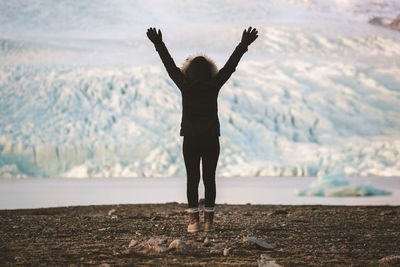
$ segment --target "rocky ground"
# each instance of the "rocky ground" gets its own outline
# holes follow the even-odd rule
[[[169,203],[165,204],[86,206],[24,210],[0,210],[0,265],[81,265],[92,264],[106,266],[120,265],[149,266],[175,266],[180,265],[203,266],[296,266],[300,265],[315,266],[330,266],[334,265],[355,266],[400,265],[400,253],[400,207],[382,206],[378,207],[306,206],[234,205],[217,205],[215,220],[217,231],[210,233],[201,232],[192,234],[186,232],[187,222],[184,204]],[[257,246],[257,242],[267,247]]]

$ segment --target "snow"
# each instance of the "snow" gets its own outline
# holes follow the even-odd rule
[[[318,176],[331,175],[340,167],[345,176],[400,176],[400,38],[399,33],[367,24],[375,15],[394,19],[400,12],[400,2],[393,0],[347,1],[343,0],[321,1],[310,0],[244,1],[180,1],[174,0],[78,2],[41,0],[28,4],[23,1],[0,1],[0,124],[0,177],[12,178],[49,177],[85,178],[90,177],[181,177],[185,175],[179,133],[181,110],[180,94],[167,75],[153,47],[145,35],[146,28],[152,26],[161,27],[166,44],[179,65],[187,56],[199,52],[204,52],[222,66],[239,41],[243,28],[253,24],[259,29],[260,37],[245,55],[236,72],[220,92],[219,113],[221,124],[221,152],[217,176]]]

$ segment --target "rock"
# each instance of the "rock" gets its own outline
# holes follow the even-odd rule
[[[243,243],[246,247],[251,248],[253,247],[254,248],[272,249],[274,248],[273,246],[255,237],[244,237],[243,239]]]
[[[223,255],[226,256],[228,256],[230,254],[231,250],[231,248],[225,248],[223,251]]]
[[[110,267],[111,265],[107,263],[104,263],[99,266],[101,267]]]
[[[167,239],[164,238],[152,237],[150,239],[140,244],[146,252],[151,252],[162,253],[171,250],[164,245],[167,243]]]
[[[272,260],[274,259],[270,256],[266,254],[261,254],[260,256],[261,260],[268,261]]]
[[[171,242],[168,248],[170,249],[183,250],[189,250],[194,248],[189,244],[188,244],[183,241],[179,239],[175,239],[175,240]]]
[[[161,220],[160,219],[162,218],[158,215],[155,215],[151,217],[150,220],[151,221]]]
[[[210,249],[209,253],[215,255],[219,257],[221,254],[222,252],[223,254],[223,250],[219,249],[211,248],[213,249]]]
[[[224,253],[224,249],[226,248],[226,244],[224,243],[212,243],[212,245],[209,252],[212,254],[215,254],[220,255]]]
[[[138,241],[137,241],[133,239],[132,239],[129,244],[128,247],[128,248],[136,246],[138,243]]]
[[[280,267],[282,266],[278,264],[274,261],[267,261],[261,259],[257,260],[258,266],[259,267]]]
[[[166,238],[152,237],[144,243],[148,244],[149,246],[160,245],[165,244],[167,243],[167,239]]]
[[[117,211],[116,210],[116,209],[111,209],[108,213],[109,217],[110,216]]]
[[[396,265],[396,266],[400,264],[400,255],[391,255],[383,258],[378,261],[380,265],[388,265],[388,266],[392,265]]]
[[[272,257],[266,254],[262,254],[261,253],[260,258],[257,262],[259,267],[279,267],[282,265],[277,264],[273,259]]]
[[[157,246],[153,248],[152,247],[152,251],[156,252],[157,253],[162,253],[170,251],[170,249],[164,246]]]
[[[209,238],[207,237],[205,237],[203,244],[203,246],[207,247],[211,247],[212,245],[212,244]]]
[[[118,219],[118,216],[116,215],[111,215],[111,219],[114,219],[112,220],[117,219]]]

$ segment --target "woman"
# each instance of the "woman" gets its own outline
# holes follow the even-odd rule
[[[215,175],[220,149],[219,143],[220,127],[218,116],[217,98],[219,91],[235,70],[242,56],[246,52],[249,45],[257,39],[258,33],[255,28],[250,27],[243,31],[241,41],[236,48],[222,69],[218,71],[213,61],[204,56],[189,57],[181,69],[177,67],[163,42],[161,31],[151,27],[147,31],[147,36],[153,43],[170,77],[182,93],[182,117],[180,134],[183,138],[183,153],[187,176],[187,190],[189,221],[188,232],[199,232],[198,187],[200,179],[200,161],[202,161],[203,182],[205,187],[204,231],[214,231],[213,223],[215,199],[216,195]]]

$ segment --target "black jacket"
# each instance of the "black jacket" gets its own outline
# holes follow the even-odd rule
[[[182,108],[183,106],[180,136],[220,136],[220,126],[218,116],[218,110],[217,99],[219,91],[224,84],[230,77],[235,70],[243,54],[247,51],[247,47],[239,44],[234,51],[222,69],[213,77],[206,81],[188,79],[176,65],[163,42],[154,45],[169,75],[181,92],[182,96]]]

